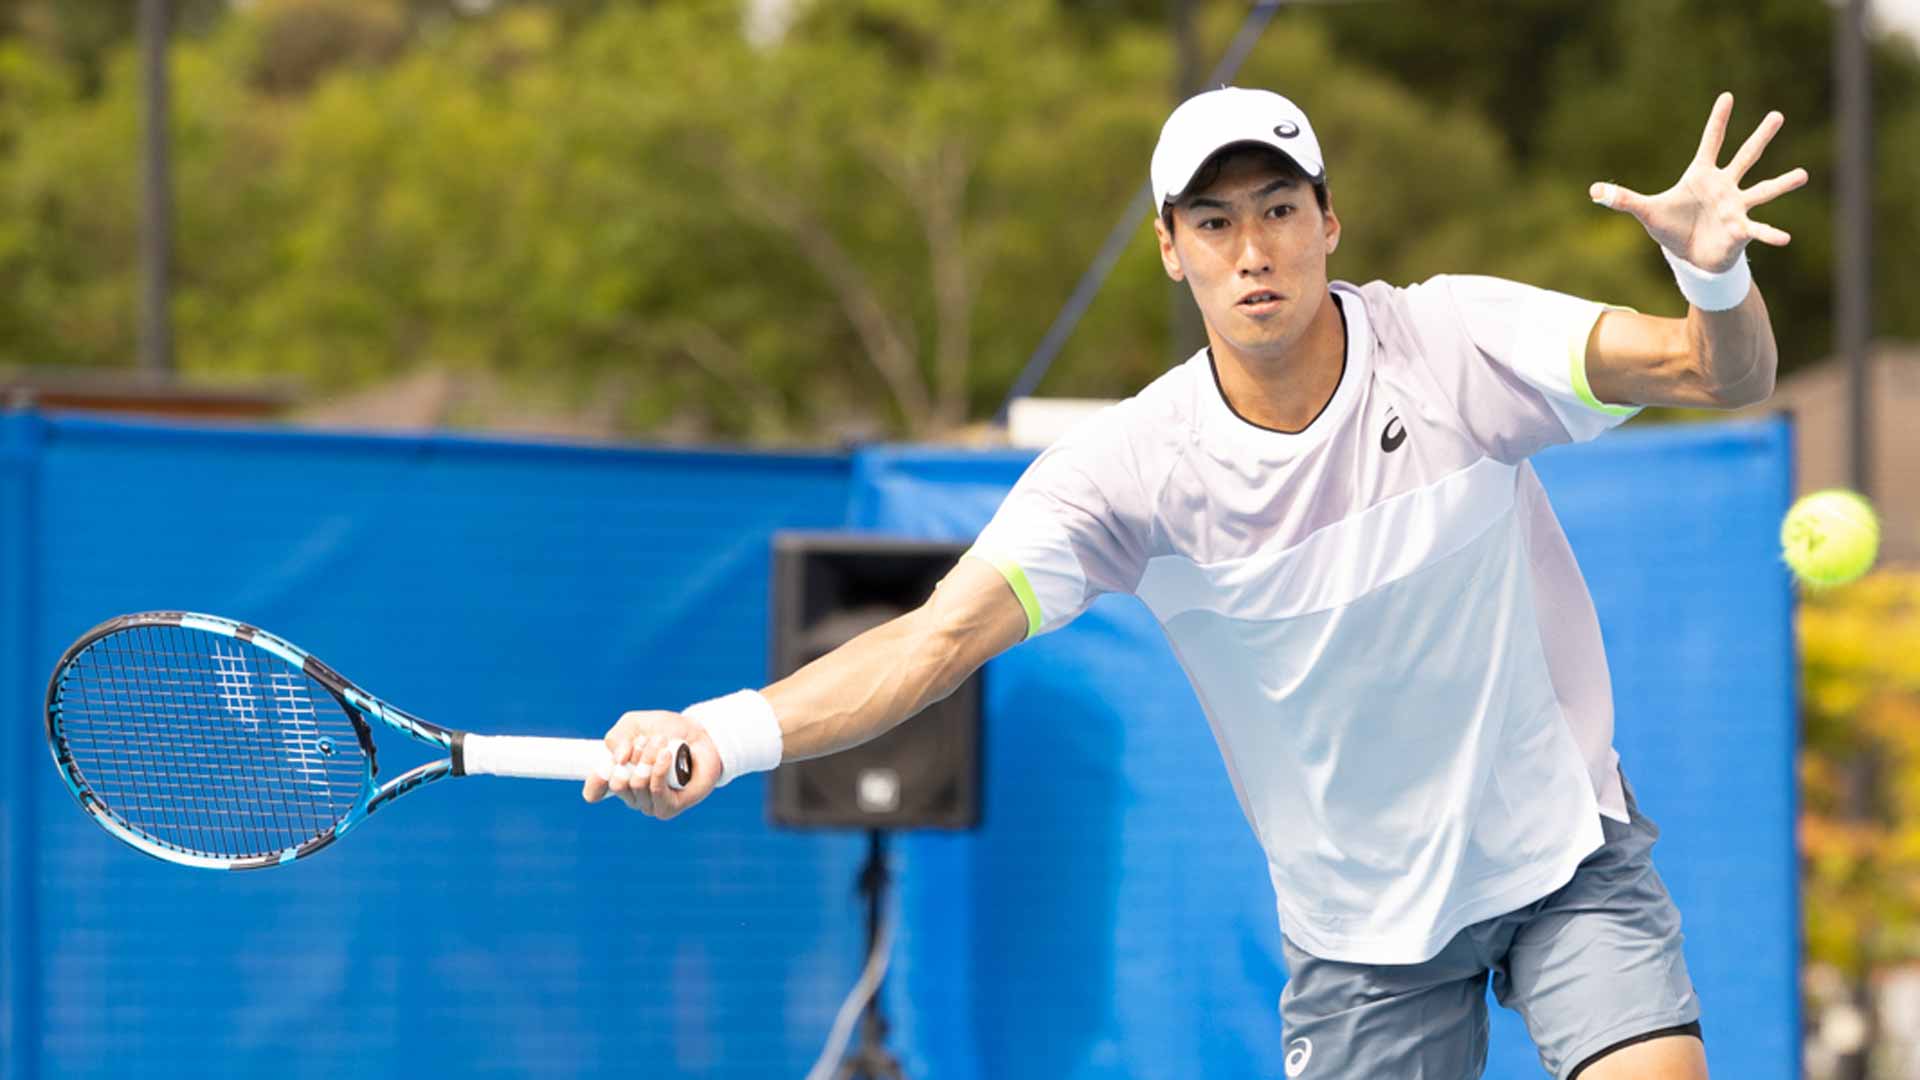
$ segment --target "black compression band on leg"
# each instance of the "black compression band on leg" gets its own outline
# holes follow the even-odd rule
[[[1568,1080],[1578,1080],[1582,1072],[1599,1060],[1614,1052],[1636,1044],[1670,1036],[1691,1036],[1704,1042],[1701,1023],[1697,1020],[1687,1024],[1658,1029],[1629,1037],[1616,1042],[1586,1058],[1568,1074]]]

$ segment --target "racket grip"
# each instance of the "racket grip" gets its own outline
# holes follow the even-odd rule
[[[463,775],[493,775],[507,777],[583,781],[594,775],[609,780],[616,772],[609,752],[601,740],[464,734],[460,749]],[[672,740],[668,748],[674,762],[667,781],[672,790],[681,790],[692,780],[693,762],[690,747],[682,740]]]

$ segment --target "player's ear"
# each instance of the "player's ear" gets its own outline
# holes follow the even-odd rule
[[[1330,256],[1338,247],[1341,231],[1340,222],[1334,210],[1330,193],[1323,214],[1323,227],[1326,240],[1326,251]]]
[[[1175,282],[1184,281],[1184,272],[1174,247],[1173,234],[1164,217],[1156,216],[1153,223],[1159,246],[1159,251],[1165,272]]]

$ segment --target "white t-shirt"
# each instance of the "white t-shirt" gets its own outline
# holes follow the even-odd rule
[[[1284,434],[1246,422],[1224,400],[1206,350],[1064,436],[1028,468],[969,553],[995,564],[1027,608],[1030,635],[1064,626],[1103,592],[1137,594],[1160,620],[1209,720],[1243,810],[1266,850],[1283,930],[1311,954],[1356,963],[1417,963],[1433,957],[1460,928],[1521,907],[1560,887],[1603,839],[1597,814],[1627,820],[1612,742],[1611,687],[1597,617],[1575,561],[1527,457],[1549,445],[1593,438],[1636,411],[1597,403],[1587,385],[1583,352],[1602,305],[1490,277],[1439,277],[1409,288],[1333,283],[1347,327],[1346,365],[1332,401],[1302,433]]]

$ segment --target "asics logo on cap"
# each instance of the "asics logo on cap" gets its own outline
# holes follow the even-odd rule
[[[1276,136],[1283,138],[1292,138],[1298,135],[1300,130],[1298,126],[1291,122],[1283,122],[1272,129]]]

